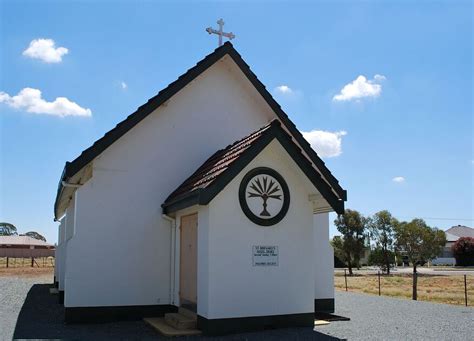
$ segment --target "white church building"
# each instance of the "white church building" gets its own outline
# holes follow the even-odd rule
[[[65,321],[70,323],[126,320],[167,316],[164,320],[180,330],[188,317],[195,321],[193,327],[208,335],[213,335],[274,327],[313,326],[315,311],[334,312],[333,252],[329,242],[329,212],[343,213],[346,192],[231,44],[227,41],[126,118],[71,162],[66,162],[59,184],[54,208],[55,220],[60,221],[55,276],[65,311]]]

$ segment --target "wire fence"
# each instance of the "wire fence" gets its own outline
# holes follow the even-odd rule
[[[425,274],[417,273],[417,299],[423,301],[427,301],[468,306],[474,306],[474,275],[458,274],[449,275],[443,274]],[[341,290],[373,294],[381,296],[389,296],[412,299],[413,274],[393,274],[387,275],[380,272],[356,272],[351,277],[345,268],[343,273],[339,271],[335,273],[335,288]]]
[[[50,256],[51,257],[31,257],[27,258],[5,257],[0,257],[0,268],[11,268],[32,267],[43,267],[41,268],[50,267],[55,267],[55,258]]]

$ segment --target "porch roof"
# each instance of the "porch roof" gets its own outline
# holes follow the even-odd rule
[[[207,205],[221,190],[273,140],[277,139],[296,163],[325,199],[337,213],[342,214],[344,210],[344,201],[336,196],[333,190],[303,154],[301,150],[290,135],[282,128],[279,120],[275,119],[270,123],[238,141],[216,152],[206,161],[187,179],[171,193],[162,205],[164,214],[172,213],[184,208],[194,205]]]

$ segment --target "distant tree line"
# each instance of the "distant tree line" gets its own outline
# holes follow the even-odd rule
[[[0,236],[7,236],[18,235],[17,227],[10,223],[4,222],[0,222]],[[20,234],[20,236],[28,236],[38,240],[46,241],[45,237],[40,234],[34,231],[30,231],[23,234]]]
[[[369,264],[379,266],[383,272],[390,274],[390,268],[395,262],[396,258],[410,263],[413,268],[413,299],[417,300],[417,266],[433,259],[440,255],[446,243],[446,237],[444,231],[428,226],[423,219],[414,219],[409,222],[399,221],[386,210],[375,213],[373,216],[365,217],[356,210],[346,209],[344,214],[338,216],[334,223],[341,235],[333,238],[332,243],[336,257],[346,265],[349,271],[349,275],[353,275],[353,267],[360,267],[360,259],[365,247],[371,247],[366,244],[367,239],[373,241],[375,247],[371,252],[369,258]]]

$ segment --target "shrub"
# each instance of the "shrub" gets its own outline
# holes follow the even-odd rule
[[[382,271],[387,271],[387,265],[385,261],[384,255],[384,251],[380,248],[378,247],[371,251],[369,255],[368,260],[369,265],[373,265],[381,267]],[[395,264],[395,253],[389,250],[387,250],[389,262],[391,266]]]
[[[453,244],[452,249],[453,254],[456,260],[456,265],[461,266],[467,266],[474,265],[474,238],[470,237],[461,237]]]

